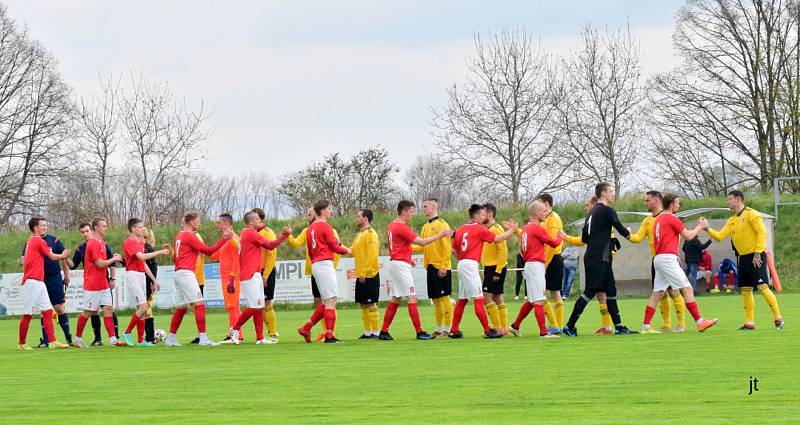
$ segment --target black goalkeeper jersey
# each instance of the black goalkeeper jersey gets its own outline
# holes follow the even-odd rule
[[[587,216],[582,231],[582,241],[587,245],[584,261],[589,263],[606,262],[611,262],[612,241],[611,236],[612,226],[616,229],[618,234],[627,238],[630,233],[621,223],[615,210],[602,203],[598,203],[592,209]]]

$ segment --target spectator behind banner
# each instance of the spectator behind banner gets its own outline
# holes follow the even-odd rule
[[[685,241],[682,249],[684,253],[684,261],[686,265],[685,272],[693,289],[696,294],[697,277],[699,265],[702,261],[702,253],[712,242],[710,239],[704,243],[700,242],[698,237]]]
[[[580,249],[576,246],[567,246],[562,253],[562,257],[564,262],[564,267],[562,291],[562,298],[565,299],[569,297],[576,273],[579,261],[580,253]]]

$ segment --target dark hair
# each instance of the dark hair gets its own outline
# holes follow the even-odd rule
[[[407,200],[403,200],[399,201],[397,207],[397,211],[398,215],[400,215],[407,210],[415,206],[414,202]]]
[[[649,190],[651,191],[647,191],[646,194],[647,195],[658,198],[659,199],[663,199],[663,196],[661,192],[654,190]]]
[[[219,215],[219,218],[224,220],[227,224],[232,225],[233,221],[233,218],[231,214],[227,213],[223,213]],[[252,212],[257,212],[253,210]]]
[[[138,224],[142,223],[142,220],[141,220],[137,218],[131,218],[128,220],[127,227],[130,233],[131,231],[132,233],[132,228]]]
[[[680,196],[675,194],[669,193],[663,195],[662,202],[662,206],[664,209],[668,209],[679,197]]]
[[[601,198],[603,192],[604,192],[611,187],[610,183],[606,182],[601,182],[595,186],[595,195],[598,199]]]
[[[314,203],[313,208],[317,216],[321,215],[321,212],[330,206],[330,205],[329,201],[322,199],[324,200],[318,200],[318,201]]]
[[[253,212],[252,210],[245,213],[244,218],[245,223],[248,224],[250,223],[249,217],[253,216],[254,215],[258,216],[258,215],[254,210]]]
[[[369,209],[361,209],[359,210],[362,215],[363,216],[367,218],[370,223],[372,222],[374,216],[373,212]]]
[[[35,216],[31,217],[28,223],[28,226],[31,232],[33,232],[35,227],[38,226],[41,221],[46,221],[43,217],[39,216]]]
[[[469,217],[472,218],[479,212],[485,208],[481,205],[477,204],[473,204],[468,208]]]
[[[266,217],[264,210],[258,207],[256,207],[251,210],[254,212],[259,216],[261,220],[264,220]]]
[[[436,202],[438,204],[439,202],[437,198],[433,197],[429,197],[423,200],[426,201],[424,202],[431,201]]]
[[[107,222],[107,220],[105,218],[101,217],[96,217],[92,220],[91,225],[93,230],[94,229],[98,226],[100,222]]]
[[[742,191],[738,190],[733,190],[729,192],[728,195],[731,196],[741,199],[743,202],[745,198],[745,197],[744,193]]]
[[[183,222],[187,224],[195,219],[199,217],[199,213],[195,211],[186,211],[183,217]]]
[[[78,226],[78,228],[79,230],[85,227],[91,227],[90,223],[86,222],[81,222]]]
[[[553,198],[551,194],[547,193],[542,193],[538,195],[536,199],[548,204],[551,208],[554,204]]]
[[[494,218],[495,215],[496,217],[497,209],[495,205],[491,203],[487,203],[482,206],[487,212],[491,212],[491,213]]]

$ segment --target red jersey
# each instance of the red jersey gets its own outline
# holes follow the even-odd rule
[[[558,247],[562,243],[558,239],[554,239],[540,223],[532,221],[526,224],[523,228],[520,243],[520,250],[525,262],[545,262],[544,245],[546,244],[554,248]]]
[[[707,270],[711,270],[711,267],[712,259],[710,255],[707,251],[703,251],[702,256],[702,260],[699,266],[700,269]]]
[[[138,253],[145,253],[145,246],[144,241],[138,241],[132,236],[124,241],[123,246],[123,253],[127,271],[145,272],[145,268],[144,261],[140,260],[136,255]]]
[[[347,250],[343,247],[333,234],[333,228],[327,222],[321,221],[315,221],[307,227],[306,241],[308,253],[312,263],[323,261],[333,261],[333,253],[343,254],[347,254]]]
[[[102,268],[96,265],[96,260],[108,260],[108,254],[105,242],[91,237],[87,242],[86,247],[86,251],[84,261],[84,290],[93,291],[98,291],[110,288],[109,287],[107,272],[106,268]]]
[[[39,236],[32,235],[27,242],[24,255],[22,285],[26,280],[31,279],[40,281],[44,281],[44,258],[48,255],[51,250],[43,238]]]
[[[286,235],[281,235],[278,239],[270,241],[261,236],[258,232],[251,228],[247,227],[242,230],[239,241],[240,245],[239,260],[240,273],[243,280],[251,279],[255,273],[260,273],[262,269],[261,252],[261,247],[271,250],[276,248],[286,239]]]
[[[680,219],[672,214],[661,214],[656,218],[654,226],[654,244],[656,255],[661,254],[671,254],[678,255],[680,233],[686,228]]]
[[[456,230],[452,240],[452,246],[458,260],[469,260],[480,261],[483,248],[483,243],[493,243],[496,235],[484,226],[475,222],[470,222],[461,226]]]
[[[209,256],[220,249],[226,241],[225,239],[220,239],[213,245],[209,247],[199,240],[193,231],[181,230],[176,236],[174,247],[174,256],[175,270],[189,270],[194,272],[196,267],[198,253],[202,253]]]
[[[389,246],[390,256],[390,260],[403,261],[413,265],[412,256],[412,243],[418,236],[407,224],[394,220],[388,225],[387,232],[387,239]]]

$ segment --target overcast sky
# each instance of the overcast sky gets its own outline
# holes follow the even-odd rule
[[[541,37],[544,47],[558,54],[577,48],[582,26],[589,22],[598,27],[621,28],[628,21],[641,46],[644,71],[650,73],[669,70],[675,63],[671,47],[673,15],[683,1],[602,0],[542,1],[313,1],[157,1],[113,2],[97,0],[6,0],[10,15],[27,26],[33,35],[59,59],[64,77],[79,93],[97,91],[97,73],[143,72],[148,78],[168,81],[176,94],[195,102],[202,95],[215,112],[209,122],[215,133],[207,143],[208,159],[202,166],[211,173],[235,174],[261,170],[276,176],[297,169],[327,153],[341,152],[349,155],[368,145],[381,144],[401,168],[409,167],[417,156],[432,148],[429,132],[432,107],[444,104],[446,87],[465,76],[465,58],[471,54],[473,34],[520,26]]]

